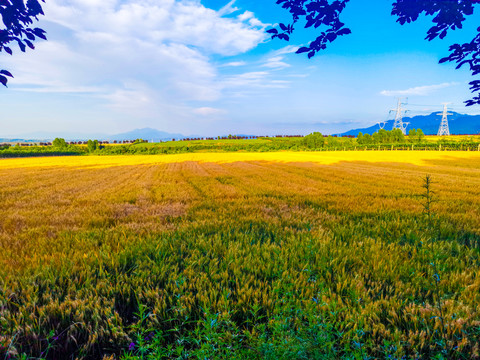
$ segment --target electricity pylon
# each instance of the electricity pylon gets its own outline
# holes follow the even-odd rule
[[[406,113],[407,110],[403,110],[402,105],[406,105],[406,103],[402,103],[401,98],[399,98],[398,101],[397,108],[390,111],[391,112],[395,111],[396,112],[394,124],[392,129],[396,129],[397,128],[401,130],[404,135],[406,135],[406,129],[409,124],[410,123],[404,123],[403,120],[403,113]]]
[[[448,113],[447,107],[447,103],[443,103],[444,107],[441,123],[438,131],[437,136],[448,136],[450,135],[448,121],[448,115],[453,115],[452,113]]]
[[[386,124],[386,122],[377,122],[377,123],[379,127],[379,129],[384,129],[384,128]]]

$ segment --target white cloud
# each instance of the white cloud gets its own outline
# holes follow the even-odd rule
[[[219,15],[221,16],[230,14],[240,10],[238,7],[235,7],[233,6],[236,1],[237,0],[231,0],[231,1],[221,8],[218,12]]]
[[[296,78],[306,78],[310,76],[309,74],[288,74],[287,77]]]
[[[241,14],[237,16],[238,20],[242,22],[248,22],[251,26],[256,27],[266,28],[267,26],[271,26],[271,24],[267,24],[263,23],[258,19],[256,18],[254,13],[250,11],[246,11]]]
[[[14,59],[9,57],[5,58],[5,65],[14,71],[15,78],[11,83],[14,85],[20,85],[30,87],[39,87],[35,90],[40,91],[42,87],[50,91],[60,92],[62,88],[69,88],[69,92],[76,92],[72,90],[76,88],[81,88],[83,93],[85,88],[91,86],[88,80],[96,77],[89,74],[88,68],[93,68],[98,65],[95,59],[87,55],[76,52],[65,43],[52,40],[47,42],[37,42],[35,52],[23,53],[16,53]],[[83,81],[77,81],[78,77],[84,79]],[[95,86],[96,92],[99,87]]]
[[[151,109],[153,104],[157,103],[155,97],[155,93],[144,84],[140,82],[133,81],[123,84],[123,88],[116,88],[113,92],[103,96],[105,98],[109,100],[109,107],[121,112],[125,112],[129,114],[135,114],[138,116],[148,115],[148,109]],[[138,113],[138,109],[143,109],[142,113]]]
[[[446,88],[453,86],[458,84],[455,82],[448,82],[450,83],[445,83],[434,85],[420,86],[411,88],[404,90],[384,90],[380,92],[381,95],[388,96],[414,96],[412,95],[421,96],[426,96],[438,90]]]
[[[48,0],[44,6],[45,13],[44,26],[48,31],[48,42],[36,42],[36,50],[27,54],[17,53],[14,60],[6,58],[4,63],[16,76],[11,82],[13,90],[49,93],[76,93],[90,96],[96,103],[120,113],[145,117],[163,116],[178,119],[195,115],[220,114],[220,110],[210,107],[192,108],[188,106],[189,101],[211,102],[219,100],[231,89],[241,87],[242,75],[235,81],[217,71],[221,67],[235,67],[247,65],[242,61],[233,61],[222,65],[212,59],[213,55],[227,56],[242,54],[254,48],[268,37],[263,30],[265,26],[251,13],[243,17],[226,17],[222,16],[238,10],[232,0],[218,12],[204,7],[199,0],[147,0],[140,2],[132,0]],[[243,80],[245,87],[262,80]]]
[[[286,68],[291,66],[291,65],[283,61],[281,61],[285,58],[281,56],[275,56],[267,59],[267,61],[261,66],[275,69],[281,69]]]
[[[254,13],[253,13],[249,11],[246,11],[236,17],[241,21],[245,21],[249,20],[254,17]]]
[[[206,51],[223,55],[234,55],[250,50],[266,38],[262,26],[252,26],[250,22],[235,18],[226,18],[221,16],[225,14],[225,7],[219,12],[204,7],[197,1],[152,0],[136,3],[131,0],[122,2],[115,0],[104,1],[64,0],[53,0],[44,5],[48,20],[69,28],[81,36],[85,32],[102,33],[128,44],[131,39],[140,39],[153,43],[162,43],[175,42],[190,46],[194,46]],[[232,1],[227,7],[231,8]]]
[[[273,70],[279,70],[291,67],[291,65],[285,61],[287,57],[291,54],[295,53],[298,48],[298,45],[289,45],[274,51],[270,52],[266,58],[262,61],[261,66],[269,68]]]
[[[296,45],[288,45],[274,52],[274,56],[278,56],[288,54],[295,53],[300,46]]]
[[[74,94],[72,93],[81,94],[88,94],[101,93],[105,90],[101,87],[87,86],[74,86],[60,85],[62,86],[40,87],[33,87],[31,86],[19,87],[14,90],[26,92],[41,93],[62,93],[67,94],[65,93]]]
[[[202,108],[197,108],[193,110],[193,113],[204,116],[208,116],[221,115],[226,114],[226,111],[222,109],[213,108],[209,107],[200,107]]]
[[[229,62],[221,65],[221,67],[234,67],[245,66],[247,63],[243,61],[235,61],[233,62]]]
[[[241,88],[247,89],[249,91],[261,89],[276,88],[286,88],[290,82],[289,81],[272,79],[270,77],[270,72],[266,71],[256,71],[254,72],[248,72],[231,76],[225,79],[223,83],[223,87],[228,89]]]

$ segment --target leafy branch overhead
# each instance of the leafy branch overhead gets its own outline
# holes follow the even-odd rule
[[[339,36],[346,35],[351,33],[350,29],[344,27],[345,24],[341,22],[339,16],[346,6],[347,0],[335,1],[330,4],[328,0],[313,1],[305,0],[277,0],[277,4],[282,4],[282,7],[289,10],[293,18],[293,23],[287,25],[279,23],[280,31],[275,28],[266,31],[272,34],[272,38],[277,38],[289,41],[289,36],[294,30],[294,26],[301,17],[305,17],[306,23],[305,28],[313,27],[317,28],[325,24],[328,28],[319,35],[315,40],[310,43],[308,47],[302,47],[296,51],[300,53],[308,52],[308,58],[313,57],[318,51],[326,49],[328,42],[332,42]]]
[[[295,25],[304,17],[306,28],[314,27],[316,29],[323,26],[323,30],[318,37],[306,46],[299,48],[295,53],[308,53],[308,57],[312,58],[318,52],[326,49],[328,43],[334,41],[340,36],[351,34],[350,28],[345,27],[344,23],[340,21],[340,16],[350,0],[277,0],[276,2],[292,14],[292,24],[286,24],[280,23],[277,28],[268,29],[268,33],[272,34],[272,38],[277,38],[289,41]],[[449,30],[462,29],[466,16],[473,15],[475,5],[479,4],[480,0],[445,0],[441,1],[423,0],[397,0],[393,2],[392,15],[397,17],[397,22],[402,25],[416,21],[422,15],[433,16],[432,22],[435,24],[427,32],[426,40],[430,41],[437,38],[444,39]],[[473,76],[480,74],[480,26],[478,33],[470,43],[450,45],[450,55],[441,59],[439,63],[450,62],[457,62],[457,69],[467,64]],[[480,93],[480,80],[470,81],[470,90],[474,93]],[[480,103],[480,94],[465,102],[469,106]]]
[[[0,52],[5,52],[12,55],[13,53],[10,43],[16,43],[22,52],[25,52],[27,47],[31,49],[35,48],[33,42],[38,38],[46,40],[45,31],[40,28],[31,28],[35,18],[37,21],[39,15],[44,15],[42,7],[38,0],[8,0],[0,0],[0,14],[2,18],[3,25],[0,29]],[[8,81],[7,77],[13,77],[9,71],[5,70],[0,70],[0,83],[6,86]]]

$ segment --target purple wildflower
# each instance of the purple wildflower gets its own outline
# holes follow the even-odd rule
[[[151,332],[145,337],[145,341],[148,342],[149,342],[153,339],[154,335],[154,334],[155,333]]]
[[[129,345],[129,351],[130,351],[134,350],[135,346],[135,343],[133,342],[132,341]]]

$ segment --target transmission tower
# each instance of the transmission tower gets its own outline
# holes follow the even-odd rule
[[[377,122],[377,123],[379,127],[379,129],[384,129],[385,125],[386,125],[386,121],[384,122]]]
[[[447,107],[447,103],[443,103],[444,107],[441,123],[438,131],[437,136],[448,136],[450,135],[448,121],[448,115],[454,115],[450,113],[448,113]]]
[[[403,120],[403,114],[408,110],[403,110],[402,105],[406,105],[406,103],[402,103],[402,99],[400,97],[398,100],[397,108],[390,111],[391,112],[395,111],[396,112],[394,124],[392,129],[396,129],[397,128],[401,130],[404,135],[406,135],[406,129],[409,123],[404,123]]]

